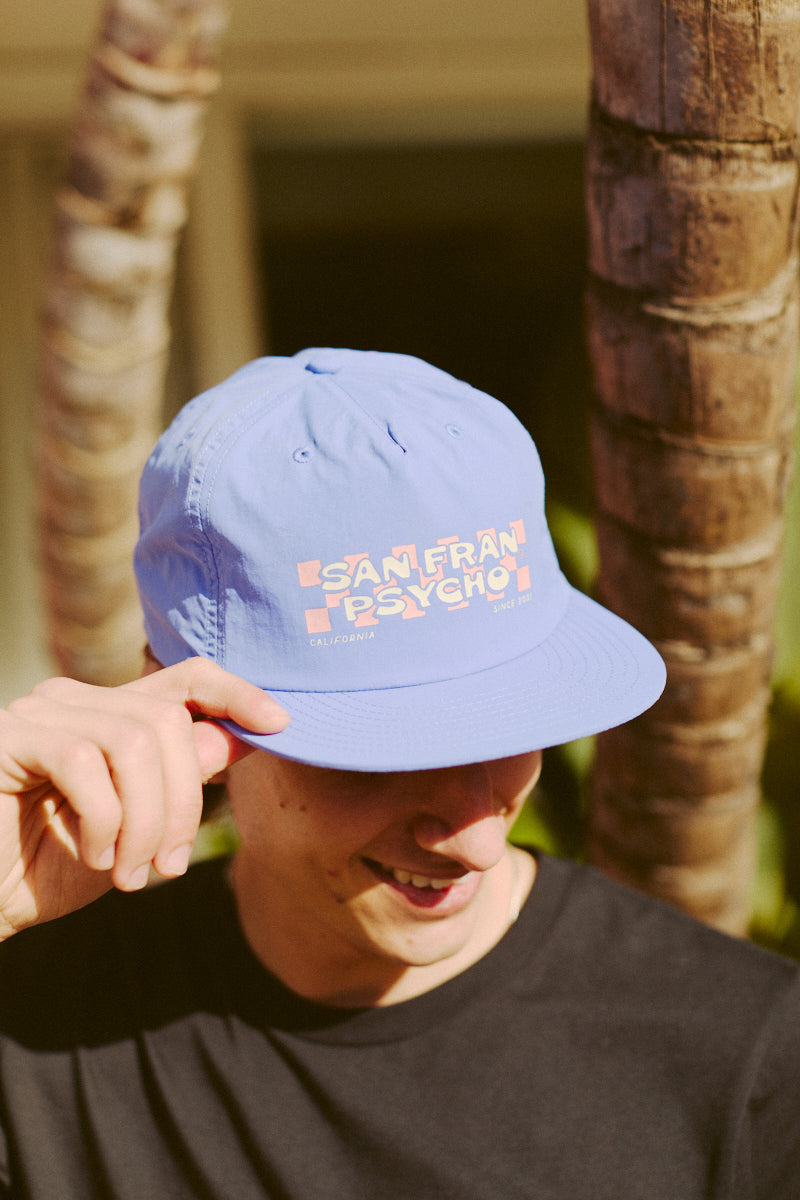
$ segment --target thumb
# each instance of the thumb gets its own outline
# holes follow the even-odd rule
[[[234,763],[252,753],[255,748],[239,738],[227,729],[212,720],[197,720],[193,726],[195,744],[203,783],[209,782],[214,776],[222,772]]]

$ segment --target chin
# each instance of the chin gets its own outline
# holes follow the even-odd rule
[[[432,938],[415,938],[412,942],[378,944],[375,949],[380,956],[395,963],[401,967],[410,968],[429,967],[446,961],[460,954],[465,949],[467,938],[452,936]]]

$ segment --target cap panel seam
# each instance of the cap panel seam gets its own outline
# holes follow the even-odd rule
[[[352,407],[356,408],[369,422],[392,442],[402,453],[406,453],[406,449],[392,431],[388,423],[384,424],[352,394],[346,388],[337,377],[332,375],[327,377],[332,385],[338,389]]]
[[[218,430],[216,438],[210,439],[205,448],[204,461],[196,463],[195,472],[197,487],[196,517],[204,546],[208,551],[212,568],[209,572],[214,582],[214,597],[208,597],[213,623],[214,646],[211,645],[212,628],[208,629],[209,656],[222,667],[226,666],[226,644],[225,605],[221,602],[222,578],[213,531],[213,523],[208,518],[208,511],[223,464],[223,450],[227,450],[230,442],[239,441],[249,430],[261,414],[262,395],[255,395],[242,407],[234,410]],[[295,381],[287,380],[285,388],[270,400],[269,409],[273,411],[286,400]]]

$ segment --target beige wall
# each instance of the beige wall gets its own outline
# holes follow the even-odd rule
[[[465,135],[571,128],[582,123],[586,96],[587,59],[584,0],[407,0],[401,5],[382,0],[234,0],[224,59],[226,103],[270,112],[280,136],[330,132],[342,124],[352,131],[391,126],[407,133],[444,128]],[[0,47],[0,120],[25,122],[58,120],[70,105],[101,7],[97,0],[56,0],[39,6],[26,0],[4,0]]]
[[[175,361],[191,359],[194,382],[209,383],[260,350],[244,139],[246,122],[257,118],[260,136],[284,144],[349,141],[509,140],[583,135],[589,76],[583,0],[405,0],[403,5],[375,0],[235,0],[223,58],[223,89],[214,104],[185,247],[181,283],[187,298]],[[3,567],[0,595],[0,704],[27,688],[51,668],[43,644],[42,602],[35,561],[30,429],[35,392],[36,315],[58,159],[101,8],[97,0],[55,0],[48,4],[3,0],[0,46],[0,369],[0,545]]]

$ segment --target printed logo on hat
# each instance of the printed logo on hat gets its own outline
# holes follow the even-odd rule
[[[365,552],[343,554],[340,559],[324,563],[319,559],[296,563],[299,582],[302,589],[318,589],[314,599],[320,603],[305,609],[306,629],[311,636],[371,628],[392,617],[407,620],[424,617],[431,606],[443,606],[448,612],[463,609],[474,603],[499,603],[531,590],[530,568],[517,562],[526,539],[523,519],[509,522],[507,530],[491,528],[477,530],[468,541],[457,535],[440,537],[433,546],[396,545],[378,559]],[[326,639],[312,639],[311,644],[327,644]]]

